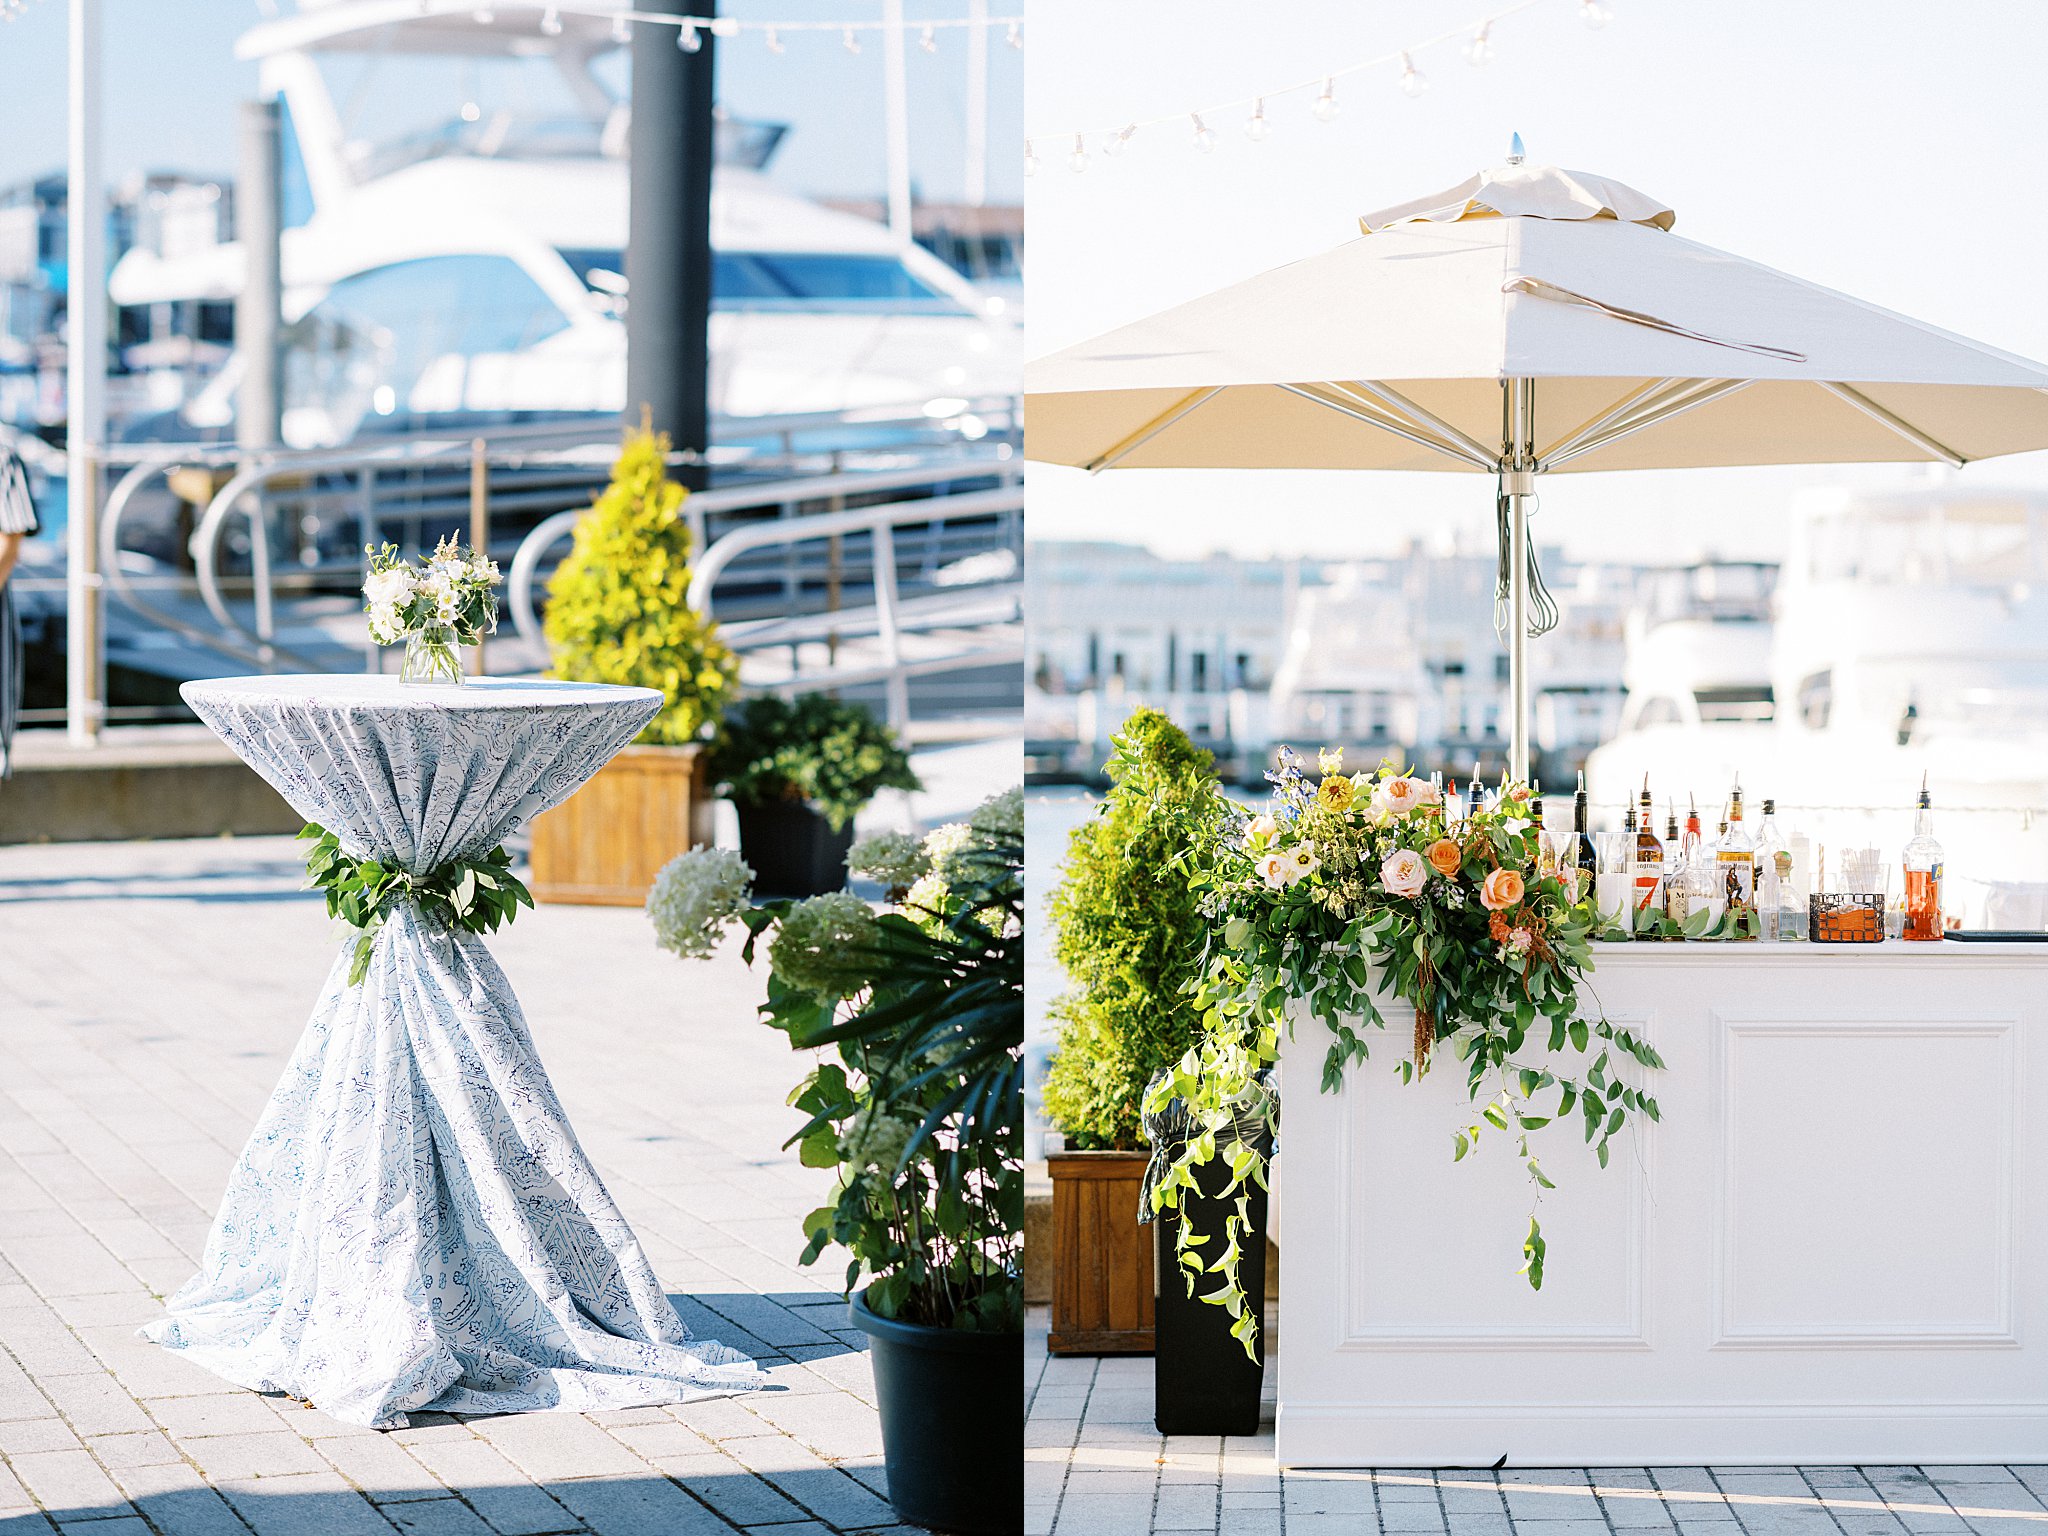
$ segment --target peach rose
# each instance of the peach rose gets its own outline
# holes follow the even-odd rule
[[[1381,867],[1381,880],[1389,894],[1411,898],[1418,897],[1427,885],[1428,871],[1421,856],[1411,849],[1398,849],[1385,859]]]
[[[1419,804],[1426,807],[1441,803],[1443,796],[1441,789],[1431,780],[1416,779],[1412,781],[1416,784]]]
[[[1441,838],[1431,844],[1426,853],[1429,863],[1441,874],[1448,877],[1456,874],[1460,867],[1463,855],[1460,845],[1453,839]]]
[[[1520,903],[1524,896],[1524,882],[1522,876],[1514,870],[1502,866],[1488,875],[1481,888],[1480,897],[1482,904],[1490,910],[1499,911],[1511,908]]]
[[[1275,819],[1270,814],[1261,814],[1253,819],[1247,827],[1246,836],[1247,847],[1258,848],[1267,846],[1277,841],[1278,829]]]
[[[1403,776],[1390,779],[1384,782],[1380,789],[1380,795],[1387,810],[1396,815],[1406,815],[1423,803],[1421,796],[1425,787],[1422,781]]]

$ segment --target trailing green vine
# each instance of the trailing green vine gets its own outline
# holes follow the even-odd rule
[[[511,855],[500,845],[477,859],[452,858],[417,876],[403,867],[376,859],[358,859],[342,849],[334,833],[310,822],[297,836],[314,844],[306,859],[311,888],[324,892],[328,914],[359,930],[347,984],[358,985],[366,974],[375,937],[394,908],[408,902],[428,917],[476,934],[492,932],[515,915],[519,905],[534,906],[530,892],[510,870]]]
[[[1641,1035],[1608,1021],[1580,994],[1602,919],[1576,871],[1544,869],[1526,786],[1510,783],[1486,806],[1455,816],[1432,786],[1384,762],[1374,774],[1342,775],[1340,753],[1324,753],[1315,781],[1284,748],[1269,811],[1255,816],[1221,796],[1185,815],[1182,865],[1212,924],[1200,979],[1192,986],[1202,1025],[1197,1044],[1147,1092],[1148,1114],[1185,1100],[1194,1134],[1152,1190],[1153,1211],[1178,1206],[1204,1164],[1221,1156],[1230,1171],[1224,1231],[1198,1232],[1183,1221],[1177,1259],[1192,1293],[1231,1312],[1233,1335],[1255,1352],[1260,1329],[1239,1280],[1250,1185],[1266,1186],[1266,1154],[1241,1132],[1248,1116],[1276,1132],[1276,1110],[1260,1107],[1259,1075],[1277,1060],[1281,1033],[1306,1013],[1330,1030],[1321,1088],[1334,1092],[1348,1067],[1369,1059],[1367,1031],[1386,1027],[1381,1006],[1392,997],[1414,1013],[1412,1047],[1397,1069],[1408,1082],[1448,1052],[1464,1069],[1471,1117],[1453,1128],[1454,1162],[1494,1135],[1510,1139],[1531,1185],[1531,1208],[1518,1271],[1540,1289],[1549,1255],[1538,1215],[1544,1192],[1553,1188],[1530,1137],[1558,1122],[1576,1123],[1604,1168],[1612,1140],[1636,1113],[1659,1118],[1657,1102],[1630,1078],[1630,1068],[1660,1069],[1663,1059]],[[1592,1061],[1567,1071],[1568,1052]]]

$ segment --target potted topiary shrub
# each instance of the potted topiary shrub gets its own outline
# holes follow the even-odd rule
[[[884,788],[915,790],[921,786],[893,732],[864,705],[811,692],[790,700],[767,694],[751,698],[732,713],[711,759],[711,773],[738,812],[742,855],[755,873],[757,893],[800,898],[842,888],[855,817]]]
[[[737,688],[737,662],[717,637],[715,625],[687,604],[693,536],[681,510],[686,492],[667,475],[668,437],[643,430],[628,433],[609,486],[577,524],[572,551],[553,574],[545,623],[555,679],[656,687],[667,702],[637,739],[561,806],[534,819],[532,826],[532,891],[538,900],[621,905],[641,905],[657,871],[677,853],[712,840],[708,741]]]
[[[1060,879],[1047,903],[1054,953],[1071,986],[1049,1006],[1058,1034],[1042,1096],[1048,1121],[1063,1135],[1065,1149],[1047,1156],[1053,1191],[1052,1321],[1048,1348],[1058,1354],[1148,1353],[1154,1348],[1155,1276],[1152,1236],[1138,1221],[1140,1189],[1149,1156],[1140,1110],[1147,1082],[1184,1055],[1195,1035],[1195,1017],[1183,988],[1198,975],[1207,926],[1185,877],[1173,868],[1187,812],[1210,801],[1213,759],[1158,710],[1139,709],[1116,735],[1107,769],[1113,783],[1097,815],[1072,833]]]
[[[869,1336],[891,1504],[905,1522],[966,1536],[1015,1536],[1023,1530],[1023,1354],[1021,1096],[1023,999],[1021,790],[986,801],[967,824],[942,828],[919,843],[894,833],[863,843],[855,864],[897,895],[880,915],[849,891],[748,907],[746,862],[729,850],[700,850],[677,859],[659,878],[648,906],[661,944],[687,956],[708,954],[733,918],[745,921],[749,961],[765,940],[770,974],[764,1019],[817,1061],[791,1101],[808,1118],[790,1138],[805,1165],[838,1171],[838,1196],[804,1218],[803,1264],[843,1255],[853,1323]]]

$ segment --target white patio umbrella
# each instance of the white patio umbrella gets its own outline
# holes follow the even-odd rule
[[[1522,165],[1518,155],[1445,193],[1364,217],[1360,238],[1042,358],[1026,366],[1026,457],[1090,470],[1215,467],[1465,471],[1495,476],[1506,577],[1512,700],[1511,772],[1528,777],[1526,644],[1531,584],[1526,501],[1539,474],[1605,470],[1843,462],[1965,462],[2048,446],[2048,368],[1672,234],[1673,210],[1617,182],[1568,170]]]

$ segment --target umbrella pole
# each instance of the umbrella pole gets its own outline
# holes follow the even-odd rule
[[[1526,784],[1530,779],[1529,686],[1527,663],[1529,576],[1527,501],[1534,489],[1535,464],[1533,442],[1533,379],[1509,381],[1509,452],[1503,478],[1509,505],[1510,528],[1508,629],[1510,705],[1510,778]]]

